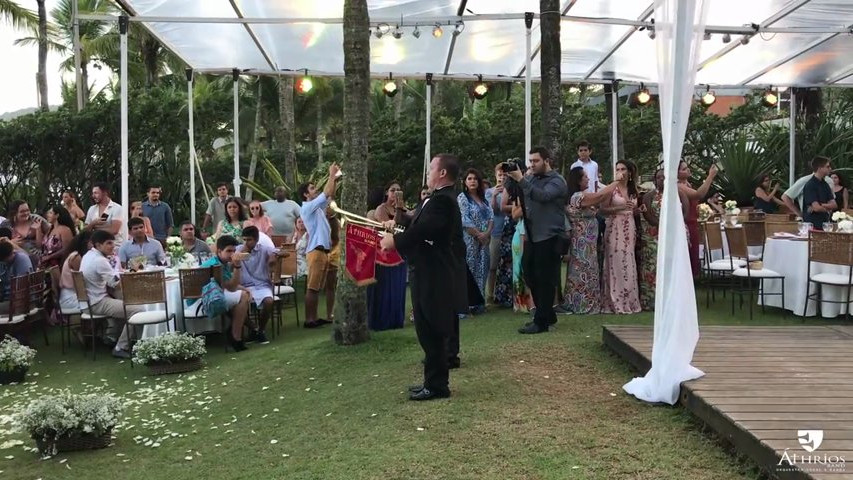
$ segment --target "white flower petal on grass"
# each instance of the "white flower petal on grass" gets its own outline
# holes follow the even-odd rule
[[[379,375],[378,374],[374,374],[373,377],[379,377]]]
[[[151,445],[153,446],[151,447],[156,448],[160,446],[160,443],[156,442]]]
[[[126,455],[123,453],[117,453],[116,456],[119,457],[123,457]]]
[[[65,464],[63,463],[67,462],[67,459],[62,459],[58,462],[61,464]]]
[[[187,461],[189,461],[193,460],[194,457],[190,456],[186,456],[183,458]]]
[[[274,380],[279,381],[281,380],[281,377],[278,377]]]
[[[545,379],[549,379],[550,378],[549,375],[545,375],[544,377]]]
[[[339,384],[336,386],[340,387],[344,384],[340,383],[337,383]]]
[[[65,467],[70,470],[71,469],[70,464],[65,464]]]
[[[572,466],[572,469],[578,469],[581,467],[577,466]]]
[[[419,431],[423,431],[426,430],[422,427],[417,427],[416,430]]]
[[[330,412],[325,415],[327,417],[328,417],[332,415],[332,412]]]
[[[525,363],[525,361],[523,360],[519,360],[519,363]]]
[[[274,408],[273,411],[274,412],[279,412],[279,409],[278,408]]]
[[[618,395],[615,393],[610,393],[611,398],[612,397],[616,397]]]
[[[290,457],[290,455],[285,453],[286,454],[282,454],[282,458],[283,457],[285,458]]]
[[[312,389],[309,387],[304,389],[306,390],[304,391],[308,392]]]
[[[8,455],[4,457],[5,459],[9,460],[14,459],[14,456],[12,455]]]
[[[270,444],[277,444],[278,442],[279,441],[275,439],[271,439],[273,440],[270,440]]]
[[[263,386],[261,390],[264,391],[269,389],[269,387],[267,386]]]
[[[376,413],[372,413],[371,416],[372,417],[376,417],[377,415]]]

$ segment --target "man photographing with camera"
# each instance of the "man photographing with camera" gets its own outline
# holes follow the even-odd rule
[[[545,147],[534,147],[530,152],[529,160],[532,176],[524,176],[518,165],[507,163],[502,166],[511,180],[518,184],[523,194],[524,215],[525,227],[527,234],[522,257],[522,267],[525,280],[530,288],[536,308],[533,321],[520,328],[518,333],[531,334],[547,332],[550,325],[556,324],[556,315],[553,308],[557,280],[561,263],[560,258],[568,242],[565,236],[565,215],[564,211],[568,198],[568,189],[564,178],[550,167],[550,153]]]

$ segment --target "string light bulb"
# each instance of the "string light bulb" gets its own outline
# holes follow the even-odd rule
[[[489,92],[489,88],[487,84],[482,81],[482,75],[478,75],[478,80],[475,84],[473,88],[473,97],[477,100],[482,100],[487,96]]]
[[[298,79],[295,86],[297,93],[304,95],[310,93],[313,88],[313,82],[311,78],[307,76],[303,76]]]
[[[636,100],[639,105],[645,105],[649,103],[651,99],[651,95],[648,89],[641,83],[640,89],[636,93],[636,97],[635,95]]]
[[[384,83],[383,88],[383,92],[387,97],[392,98],[397,94],[398,90],[397,85],[390,75],[389,76],[388,80]]]
[[[762,102],[765,106],[770,107],[775,107],[778,103],[778,95],[773,91],[772,87],[764,91],[762,98]]]
[[[432,31],[432,34],[434,38],[441,38],[443,35],[443,30],[441,26],[437,24],[436,24]]]
[[[716,97],[714,92],[710,91],[710,87],[707,87],[706,91],[701,97],[701,102],[703,106],[708,107],[712,106],[716,101]]]

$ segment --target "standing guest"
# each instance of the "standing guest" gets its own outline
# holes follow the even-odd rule
[[[565,180],[550,165],[550,153],[545,147],[534,147],[530,152],[529,160],[531,175],[523,177],[520,169],[511,170],[507,175],[520,185],[523,195],[523,203],[525,214],[525,230],[528,238],[523,247],[522,266],[527,284],[531,290],[536,309],[533,320],[518,330],[521,334],[535,334],[546,332],[557,320],[553,305],[556,294],[556,285],[560,269],[560,258],[565,237],[565,215],[564,210],[567,200],[567,188]]]
[[[597,219],[598,205],[611,196],[617,190],[618,182],[613,183],[595,192],[589,192],[589,185],[592,181],[584,168],[579,166],[571,169],[567,181],[567,185],[570,198],[566,210],[571,226],[571,240],[565,285],[563,310],[575,314],[598,314],[601,309],[601,294],[597,248],[599,228]],[[617,179],[621,178],[617,172]]]
[[[124,243],[119,250],[119,258],[122,268],[135,270],[142,265],[132,265],[132,260],[145,257],[145,265],[165,265],[166,257],[162,244],[155,239],[146,235],[142,218],[135,217],[130,219],[128,223],[130,230],[131,241]]]
[[[305,328],[315,328],[331,322],[318,319],[317,312],[319,293],[324,288],[329,268],[329,254],[331,247],[331,228],[325,212],[336,191],[336,176],[339,171],[337,164],[332,164],[329,168],[329,177],[323,190],[318,191],[313,183],[308,183],[300,185],[297,192],[302,201],[300,216],[304,221],[308,236],[306,251],[306,260],[308,268],[307,290],[305,296]]]
[[[636,165],[629,161],[618,161],[616,165],[617,186],[602,204],[602,212],[606,217],[606,225],[604,245],[605,251],[602,287],[602,311],[606,313],[628,314],[640,312],[639,293],[635,247],[637,239],[636,223],[634,217],[639,211],[637,206],[638,194],[636,183],[638,177]]]
[[[465,249],[462,239],[462,225],[459,207],[454,198],[453,188],[459,172],[458,160],[454,155],[440,154],[431,160],[427,181],[433,192],[420,206],[413,217],[402,215],[398,217],[407,228],[404,232],[382,237],[379,245],[384,249],[396,249],[413,264],[413,274],[411,279],[412,299],[417,337],[425,354],[423,384],[409,388],[411,401],[422,401],[449,397],[449,358],[452,350],[458,350],[458,314],[467,304],[465,278]],[[394,222],[388,221],[385,226],[393,227]]]
[[[289,242],[295,244],[295,248],[297,260],[297,278],[305,277],[307,274],[306,251],[308,236],[304,223],[301,217],[297,217],[294,232]]]
[[[504,173],[501,167],[502,164],[497,164],[494,169],[496,181],[494,187],[488,188],[485,192],[485,198],[487,203],[491,209],[493,214],[493,222],[489,247],[489,261],[488,284],[487,290],[488,296],[486,297],[488,302],[498,303],[495,298],[495,290],[497,269],[500,258],[500,244],[506,217],[502,209],[502,203],[504,188],[503,183]]]
[[[783,201],[776,197],[776,193],[778,188],[778,184],[772,185],[771,176],[766,174],[761,176],[760,184],[755,188],[753,205],[756,210],[760,210],[766,213],[771,214],[776,212],[780,206],[785,206]]]
[[[718,192],[716,192],[709,197],[706,202],[712,209],[716,214],[721,215],[725,215],[726,211],[722,203],[723,199],[722,194]]]
[[[109,188],[106,183],[100,182],[95,184],[92,190],[92,197],[94,204],[88,209],[85,222],[88,230],[101,230],[110,233],[114,238],[115,246],[120,246],[127,236],[127,226],[125,220],[125,211],[121,205],[111,200]]]
[[[643,311],[653,310],[655,306],[655,296],[658,240],[660,213],[665,180],[664,171],[659,169],[654,176],[655,189],[645,194],[643,198],[642,223],[642,248],[640,258],[640,301]],[[682,214],[682,219],[688,216],[689,201],[683,191],[678,191],[680,199]]]
[[[837,207],[837,210],[847,210],[849,207],[849,194],[845,179],[839,172],[836,171],[831,173],[830,177],[833,181],[834,184],[833,191]]]
[[[697,189],[693,189],[689,182],[691,176],[691,172],[687,162],[682,160],[679,165],[678,174],[678,188],[687,195],[689,206],[685,222],[688,233],[690,261],[692,273],[695,279],[700,273],[700,267],[699,248],[701,241],[699,230],[698,215],[698,205],[701,200],[705,198],[718,171],[716,165],[712,165],[706,178],[702,185]]]
[[[492,210],[486,201],[482,175],[478,170],[471,168],[466,173],[464,180],[464,191],[458,195],[457,199],[462,216],[463,228],[465,233],[464,238],[466,246],[466,262],[482,297],[487,298],[485,289],[489,266],[489,245],[493,220],[493,214]],[[470,308],[471,313],[482,313],[485,309],[485,305],[477,305]]]
[[[286,199],[287,191],[284,186],[280,186],[275,189],[274,196],[274,200],[269,200],[262,203],[263,208],[266,212],[272,222],[272,234],[279,235],[292,235],[293,233],[296,220],[299,216],[300,210],[299,204],[287,198]]]
[[[826,157],[817,156],[812,161],[813,176],[806,184],[803,189],[803,221],[811,223],[814,229],[822,230],[824,222],[829,222],[831,213],[838,208],[832,189],[824,180],[831,172],[830,160]]]
[[[73,192],[69,191],[65,191],[62,195],[62,206],[68,210],[76,224],[79,222],[83,222],[86,216],[86,215],[80,207],[77,201],[76,196]]]
[[[242,259],[244,270],[239,284],[246,288],[256,306],[260,310],[259,323],[252,331],[249,340],[262,344],[269,343],[265,331],[265,327],[271,317],[274,300],[273,284],[270,275],[270,268],[278,260],[281,253],[274,248],[258,243],[259,237],[259,229],[253,225],[243,228],[243,244],[237,247],[237,251]]]
[[[513,307],[514,311],[527,313],[531,311],[534,307],[530,291],[524,280],[524,275],[522,263],[523,253],[523,248],[526,238],[523,215],[523,211],[521,203],[522,199],[520,196],[512,202],[511,218],[517,222],[514,231],[512,242],[512,253],[513,303]]]
[[[241,277],[242,261],[240,256],[235,255],[238,244],[237,240],[233,237],[226,235],[217,239],[216,246],[217,254],[202,263],[202,267],[210,267],[221,266],[222,287],[227,311],[230,312],[231,322],[231,329],[229,342],[236,352],[247,350],[242,338],[243,326],[248,318],[249,307],[251,298],[248,290],[241,286]],[[189,305],[197,304],[195,308],[202,308],[202,302],[193,301],[189,302]]]
[[[514,303],[513,288],[513,238],[515,237],[517,221],[512,215],[513,205],[521,195],[521,191],[515,185],[515,191],[510,193],[506,188],[507,183],[503,174],[500,184],[494,188],[500,189],[500,202],[499,209],[502,213],[504,226],[500,235],[500,241],[496,253],[497,258],[494,283],[494,303],[503,308],[512,308]],[[514,159],[510,161],[517,165],[521,164],[520,159]]]
[[[186,252],[197,256],[204,254],[210,254],[211,251],[207,243],[198,238],[196,234],[196,230],[194,225],[191,221],[187,220],[180,223],[180,236],[184,248]]]
[[[82,258],[91,248],[90,238],[92,234],[89,230],[84,230],[74,237],[68,245],[68,249],[69,253],[62,265],[60,277],[59,303],[62,311],[74,311],[79,309],[79,304],[73,280],[72,271],[79,271]]]
[[[10,205],[7,221],[3,223],[3,226],[8,226],[12,231],[12,235],[11,239],[15,245],[27,252],[33,265],[39,265],[42,248],[43,237],[48,224],[42,216],[32,214],[27,202],[23,200],[15,200]]]
[[[377,282],[367,287],[368,311],[368,325],[371,330],[379,331],[404,327],[405,319],[406,287],[407,266],[405,262],[393,267],[376,264],[375,273]],[[384,196],[384,202],[376,207],[368,218],[381,222],[385,222],[395,219],[397,213],[405,214],[405,208],[400,197],[398,205],[397,191],[402,195],[402,189],[397,181],[393,181],[387,185]]]
[[[31,273],[33,269],[29,256],[22,252],[17,250],[10,241],[3,239],[0,243],[0,314],[5,314],[9,313],[10,305],[11,280],[16,277]]]
[[[228,183],[219,183],[216,188],[217,196],[210,200],[208,206],[202,226],[202,231],[207,232],[208,225],[215,231],[218,226],[226,217],[226,211],[225,209],[228,198]]]
[[[131,203],[130,218],[140,218],[143,222],[145,235],[153,238],[154,232],[149,218],[144,215],[143,202],[139,201],[135,201]]]
[[[782,200],[787,208],[801,218],[803,216],[801,207],[804,187],[814,175],[810,173],[797,179],[782,195]],[[824,180],[831,189],[834,188],[834,182],[830,176],[825,176]]]
[[[109,260],[115,254],[115,236],[107,230],[94,230],[91,239],[92,247],[83,257],[80,268],[85,280],[86,290],[91,306],[91,312],[96,315],[102,315],[108,317],[108,328],[106,334],[107,340],[116,342],[112,353],[114,357],[126,359],[131,358],[128,328],[126,324],[126,319],[145,310],[144,306],[133,305],[125,307],[121,299],[120,280]]]
[[[583,140],[578,143],[577,149],[578,159],[571,166],[572,169],[576,167],[582,167],[586,173],[589,180],[587,188],[587,193],[593,193],[597,191],[600,179],[600,174],[597,162],[591,159],[592,149],[591,145],[587,140]]]
[[[164,243],[167,237],[171,234],[174,224],[172,209],[167,203],[160,201],[161,192],[161,188],[155,185],[149,187],[147,200],[142,203],[143,215],[150,220],[150,224],[153,231],[153,237],[162,243]]]
[[[225,203],[225,218],[218,223],[213,237],[217,239],[224,235],[232,236],[239,241],[242,237],[242,231],[244,223],[247,219],[245,211],[242,203],[239,199],[231,197]]]
[[[266,215],[266,213],[260,201],[254,200],[249,203],[249,219],[244,222],[244,228],[250,226],[255,226],[262,233],[268,236],[272,234],[273,230],[273,225],[270,217]]]
[[[58,293],[60,270],[68,251],[68,247],[76,233],[76,225],[67,209],[61,206],[55,205],[48,209],[46,213],[47,220],[50,229],[43,239],[41,256],[40,267],[50,271],[54,293]]]

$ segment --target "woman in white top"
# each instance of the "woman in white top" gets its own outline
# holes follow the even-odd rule
[[[91,247],[90,240],[92,231],[84,230],[74,237],[69,246],[69,253],[62,266],[60,277],[60,289],[59,300],[60,308],[62,312],[78,310],[79,306],[73,280],[72,272],[79,271],[82,258]]]
[[[297,258],[297,279],[307,275],[306,248],[307,246],[308,234],[303,221],[300,216],[296,218],[294,233],[290,240],[290,243],[295,243],[295,246]]]

